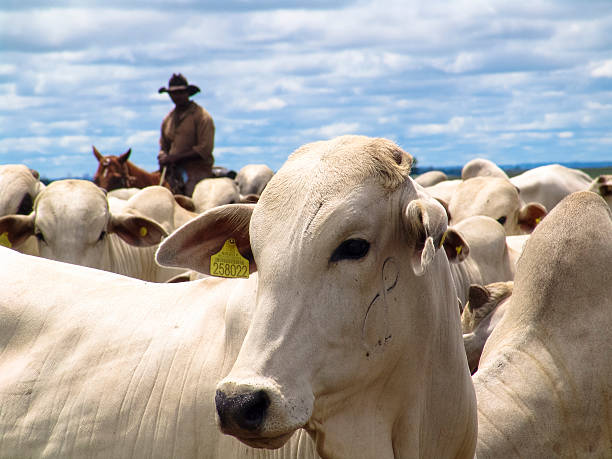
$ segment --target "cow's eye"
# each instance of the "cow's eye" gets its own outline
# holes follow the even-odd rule
[[[34,235],[40,242],[46,242],[44,236],[42,232],[38,231],[36,231]]]
[[[503,216],[497,219],[497,221],[502,225],[504,225],[507,219],[506,216]]]
[[[369,252],[370,243],[363,239],[348,239],[340,244],[335,250],[329,261],[334,262],[346,259],[354,259],[352,260],[363,258]]]

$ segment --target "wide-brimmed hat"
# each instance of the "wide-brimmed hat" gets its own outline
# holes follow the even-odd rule
[[[200,92],[200,88],[194,85],[188,84],[187,79],[183,75],[179,73],[180,74],[173,74],[168,83],[168,87],[160,87],[158,91],[160,93],[187,90],[189,96],[191,96],[199,92]]]

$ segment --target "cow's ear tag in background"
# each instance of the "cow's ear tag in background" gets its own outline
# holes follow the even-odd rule
[[[226,240],[220,251],[211,256],[210,265],[210,273],[214,276],[230,278],[249,278],[249,261],[240,254],[237,248],[235,239],[231,238]]]
[[[0,246],[4,246],[10,248],[12,248],[12,245],[8,237],[8,232],[3,232],[5,233],[0,234]]]

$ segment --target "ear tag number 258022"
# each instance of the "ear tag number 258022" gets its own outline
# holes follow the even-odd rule
[[[235,239],[231,238],[226,240],[221,250],[215,254],[211,256],[210,265],[210,272],[212,276],[231,278],[249,278],[249,261],[240,254],[237,248]]]

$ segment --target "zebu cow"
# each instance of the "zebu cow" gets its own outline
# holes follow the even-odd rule
[[[34,199],[46,186],[40,181],[38,172],[20,164],[8,164],[6,165],[0,165],[0,216],[11,214],[18,214],[25,215],[29,214],[32,210]]]
[[[129,187],[131,188],[117,188],[106,193],[109,198],[115,198],[120,199],[125,201],[129,199],[136,194],[140,192],[143,188]],[[193,212],[195,211],[195,205],[192,198],[184,195],[178,194],[172,194],[173,198],[176,203],[186,210]],[[144,188],[151,188],[159,185],[152,185]],[[165,188],[169,190],[166,186]]]
[[[518,189],[507,179],[498,177],[478,176],[461,182],[454,191],[448,205],[452,225],[474,215],[483,215],[488,216],[500,222],[504,227],[507,235],[513,235],[530,233],[546,215],[546,210],[541,204],[532,202],[525,204],[520,197]]]
[[[13,214],[26,215],[32,211],[35,198],[46,186],[40,181],[38,172],[20,164],[9,164],[7,165],[0,165],[0,217]],[[20,252],[34,255],[38,254],[36,242],[34,238],[30,238],[17,248]],[[3,238],[3,232],[0,232],[0,244],[7,245],[6,234]]]
[[[147,282],[85,267],[27,256],[0,246],[0,277],[4,280],[0,292],[0,458],[73,458],[126,459],[130,458],[233,459],[316,458],[312,441],[303,430],[297,433],[282,450],[271,452],[254,450],[219,432],[215,423],[214,395],[216,383],[226,374],[235,358],[249,323],[255,296],[256,274],[247,279],[224,279],[214,278],[182,284],[162,284]]]
[[[464,239],[468,252],[466,256],[461,258],[461,263],[453,263],[450,267],[458,297],[463,308],[467,303],[469,291],[472,284],[486,285],[495,282],[509,281],[513,280],[515,272],[515,257],[514,249],[509,246],[503,226],[498,222],[489,217],[477,215],[468,218],[451,227],[455,231]],[[456,250],[463,251],[465,247],[459,242],[455,244]]]
[[[508,301],[512,293],[513,281],[507,282],[497,282],[486,285],[473,284],[469,289],[467,305],[462,313],[461,319],[464,343],[469,366],[472,374],[478,369],[478,365],[485,343],[497,324],[504,315]]]
[[[414,181],[420,185],[424,187],[432,186],[444,181],[448,180],[448,176],[443,171],[433,170],[432,171],[428,171],[415,177]]]
[[[513,266],[517,266],[516,265],[526,243],[529,238],[530,234],[525,234],[521,235],[506,236],[506,243]]]
[[[28,215],[11,215],[0,218],[0,234],[6,233],[9,244],[18,247],[27,237],[34,236],[38,239],[38,253],[45,258],[72,263],[118,273],[145,280],[162,282],[178,274],[179,270],[160,267],[154,260],[155,247],[167,233],[159,224],[148,218],[122,213],[109,212],[107,198],[104,191],[90,181],[69,179],[54,181],[37,196],[33,212]]]
[[[591,184],[592,178],[587,174],[581,170],[568,168],[558,164],[551,164],[531,169],[509,179],[520,191],[521,199],[525,202],[536,202],[541,204],[549,211],[566,196],[574,192],[587,190]]]
[[[263,191],[265,187],[274,174],[274,171],[268,166],[264,164],[249,164],[242,167],[238,172],[235,178],[235,180],[239,188],[240,194],[245,195],[255,195],[259,196]]]
[[[196,218],[164,240],[158,251],[158,262],[169,265],[166,253],[180,256],[170,264],[210,273],[210,254],[218,250],[228,236],[236,239],[240,252],[258,267],[257,297],[252,321],[231,373],[217,386],[216,405],[222,430],[255,447],[280,447],[302,426],[316,439],[318,453],[325,457],[390,457],[415,453],[423,457],[473,457],[476,439],[476,404],[462,339],[456,297],[445,251],[438,248],[448,225],[445,211],[439,203],[416,187],[409,177],[410,157],[390,141],[347,135],[327,142],[317,142],[298,149],[271,179],[256,206],[223,206],[224,220],[214,208],[202,215],[215,220],[215,237],[201,242],[207,249],[189,250],[195,240],[202,240],[203,218]]]
[[[463,167],[461,173],[461,179],[464,180],[475,177],[480,176],[496,177],[508,179],[508,175],[496,164],[490,160],[483,158],[476,158],[467,162]]]
[[[495,458],[594,457],[600,458],[609,457],[612,452],[612,358],[612,339],[612,276],[610,268],[612,257],[612,213],[602,198],[590,192],[577,192],[567,197],[556,206],[531,235],[518,262],[513,291],[504,315],[487,340],[474,379],[478,402],[479,421],[477,459]]]
[[[426,186],[425,189],[429,194],[443,204],[446,209],[454,193],[458,186],[462,183],[462,179],[454,179],[452,180],[447,180],[439,182],[434,185]]]
[[[244,203],[253,203],[257,202],[258,196],[254,195],[243,196],[237,184],[234,180],[227,177],[212,178],[204,179],[197,183],[194,189],[192,196],[195,212],[200,213],[215,207],[227,204]]]
[[[107,196],[110,197],[117,198],[123,200],[127,200],[137,193],[141,190],[141,188],[132,187],[128,188],[117,188],[113,190],[107,191]]]
[[[109,207],[111,212],[118,211],[143,216],[151,219],[160,224],[168,234],[198,215],[198,213],[187,210],[175,200],[176,196],[171,191],[164,187],[158,186],[151,186],[139,189],[127,199],[113,199],[112,192],[108,193]]]

